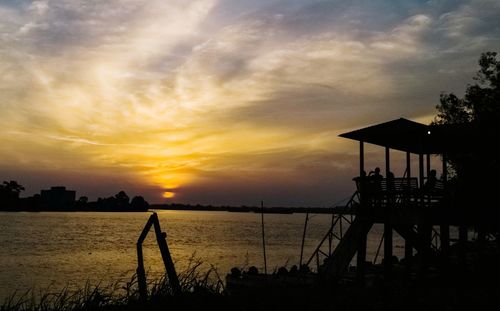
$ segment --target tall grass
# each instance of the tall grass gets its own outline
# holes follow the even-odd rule
[[[62,311],[121,310],[158,309],[171,306],[178,306],[186,301],[204,303],[206,297],[221,297],[224,289],[224,284],[216,269],[212,266],[208,269],[202,269],[203,262],[193,256],[190,260],[187,268],[178,274],[182,290],[181,296],[174,297],[168,278],[163,276],[158,279],[148,280],[148,297],[145,302],[140,299],[136,274],[134,274],[128,282],[117,282],[104,286],[100,284],[94,285],[89,282],[77,289],[71,289],[67,287],[55,292],[48,290],[37,292],[32,289],[22,293],[16,292],[5,299],[0,306],[0,311]]]

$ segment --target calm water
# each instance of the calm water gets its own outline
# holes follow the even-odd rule
[[[0,212],[0,300],[16,290],[22,292],[30,288],[56,290],[66,286],[81,286],[87,281],[93,284],[107,284],[117,281],[128,281],[136,268],[136,254],[135,243],[150,213],[61,212],[31,213],[12,213]],[[260,214],[198,211],[159,211],[158,214],[163,231],[167,232],[167,240],[178,271],[185,269],[192,255],[204,262],[205,270],[214,265],[223,277],[233,266],[244,267],[254,265],[262,269],[263,264]],[[269,272],[280,266],[298,264],[305,214],[265,214],[266,246]],[[305,246],[304,257],[309,257],[330,226],[331,216],[316,214],[310,216]],[[149,235],[144,245],[145,265],[150,275],[156,276],[163,271],[162,261],[153,234]],[[380,239],[381,227],[374,227],[369,238],[368,258],[372,260]],[[402,241],[395,238],[395,255],[402,254]]]

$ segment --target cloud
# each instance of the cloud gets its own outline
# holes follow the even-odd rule
[[[224,200],[224,194],[235,192],[246,202],[266,192],[266,200],[278,204],[326,204],[328,188],[341,198],[353,189],[343,183],[356,173],[351,160],[353,145],[336,137],[342,131],[399,117],[427,118],[433,113],[441,91],[461,91],[473,75],[479,53],[499,46],[499,4],[495,1],[406,2],[397,4],[387,1],[226,1],[206,0],[188,1],[159,1],[121,0],[89,2],[62,0],[58,1],[8,2],[0,4],[0,120],[5,130],[0,135],[1,167],[11,167],[28,177],[29,171],[38,176],[56,174],[69,182],[76,179],[82,188],[88,171],[107,172],[111,177],[102,179],[103,189],[120,178],[130,192],[141,188],[151,200],[160,200],[162,191],[175,192],[176,198],[187,202],[238,202],[236,194]]]

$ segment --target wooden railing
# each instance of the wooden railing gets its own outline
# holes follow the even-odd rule
[[[431,189],[421,188],[419,186],[418,178],[414,177],[408,178],[404,177],[391,179],[385,178],[378,180],[373,180],[368,177],[364,179],[355,178],[357,189],[360,195],[365,197],[366,201],[369,205],[385,205],[389,202],[399,204],[415,202],[424,200],[427,202],[438,202],[443,198],[444,192],[444,183],[440,180],[435,181],[433,186]]]

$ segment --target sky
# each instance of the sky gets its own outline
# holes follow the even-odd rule
[[[17,181],[27,188],[22,196],[31,195],[51,186],[64,185],[93,200],[125,190],[130,196],[142,195],[151,203],[169,202],[224,205],[259,205],[261,200],[269,206],[330,206],[350,195],[354,189],[352,178],[357,172],[357,144],[337,136],[347,131],[402,117],[426,123],[432,120],[441,92],[454,92],[460,96],[478,69],[477,61],[483,51],[500,51],[500,1],[434,1],[194,0],[87,0],[3,1],[0,7],[0,178]],[[368,165],[377,165],[383,157],[377,148],[367,147]]]

